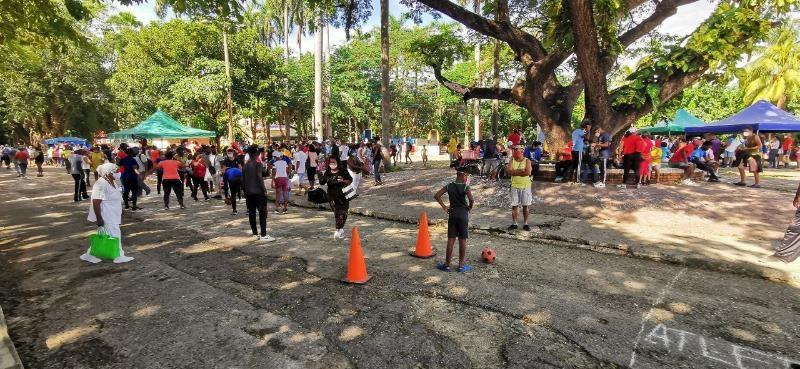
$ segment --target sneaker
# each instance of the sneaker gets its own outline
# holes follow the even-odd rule
[[[596,182],[595,184],[594,182],[594,187],[599,188],[605,188],[605,184],[602,182]]]
[[[554,183],[559,183],[563,181],[563,178],[561,177],[557,177],[554,179]]]
[[[762,187],[758,184],[754,184],[747,187],[754,188],[760,188]]]
[[[515,224],[510,225],[507,229],[510,230],[517,230],[518,228],[519,227]]]
[[[169,206],[165,206],[164,209],[165,210],[170,210],[170,207]]]
[[[257,235],[252,235],[252,237],[255,241],[259,241],[261,240],[261,236]]]
[[[526,231],[531,231],[531,229],[529,225],[528,224],[524,224],[526,225],[523,225],[523,230]]]
[[[686,179],[681,182],[684,185],[691,186],[695,186],[696,184],[695,182],[690,179]]]
[[[238,213],[238,211],[237,210],[233,210],[231,214],[232,215],[237,215]]]
[[[333,239],[338,239],[339,235],[339,230],[336,230],[333,235]]]
[[[720,179],[715,177],[711,178],[710,179],[709,177],[708,182],[720,182]]]
[[[186,206],[184,205],[180,205],[180,209],[186,209]]]
[[[743,187],[746,186],[747,186],[745,182],[740,182],[742,181],[734,183],[734,185]]]
[[[259,237],[261,238],[259,239],[264,242],[272,242],[276,240],[275,238],[268,235],[267,235]]]
[[[620,184],[616,186],[617,188],[622,189],[626,189],[627,187],[628,186],[624,184]]]

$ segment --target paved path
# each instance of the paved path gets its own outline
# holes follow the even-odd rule
[[[406,256],[417,235],[413,225],[354,215],[347,223],[359,227],[372,280],[362,287],[341,283],[349,243],[332,241],[332,213],[295,207],[285,216],[270,216],[270,227],[278,242],[259,246],[249,242],[246,218],[231,215],[221,202],[191,203],[188,210],[163,212],[156,198],[143,201],[145,211],[124,215],[123,241],[133,263],[89,265],[77,259],[92,228],[84,221],[88,203],[72,204],[67,175],[49,169],[45,178],[22,181],[0,171],[0,194],[0,209],[0,300],[23,363],[32,368],[468,368],[631,367],[642,368],[787,368],[800,359],[800,307],[797,289],[781,283],[535,242],[511,240],[476,233],[470,238],[469,259],[476,268],[467,275],[442,273],[434,268],[434,262]],[[494,246],[500,258],[494,266],[475,261],[482,246]],[[434,227],[432,240],[441,253],[444,236]]]

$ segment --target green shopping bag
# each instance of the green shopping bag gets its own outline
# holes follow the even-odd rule
[[[104,228],[100,227],[97,232],[89,236],[90,244],[90,255],[106,260],[113,260],[119,257],[119,238],[108,235]]]

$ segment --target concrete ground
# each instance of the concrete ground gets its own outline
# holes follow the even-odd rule
[[[358,227],[372,280],[360,287],[342,283],[350,241],[332,241],[333,219],[331,212],[293,206],[287,215],[270,214],[269,225],[277,243],[253,244],[245,215],[233,216],[221,201],[190,203],[188,210],[161,211],[160,198],[148,197],[141,204],[146,210],[123,215],[123,245],[135,261],[120,265],[105,263],[91,265],[78,260],[93,229],[85,220],[89,202],[72,203],[70,176],[50,168],[44,178],[19,179],[0,169],[0,301],[21,359],[28,368],[583,368],[795,368],[800,362],[800,308],[798,290],[790,285],[757,278],[570,247],[552,239],[518,240],[480,232],[470,234],[468,260],[476,268],[466,274],[438,272],[434,259],[421,260],[406,255],[416,239],[416,225],[354,214],[347,225]],[[353,206],[383,210],[390,206],[366,195],[354,201]],[[496,248],[499,258],[490,266],[477,260],[483,246]],[[443,255],[444,236],[441,227],[432,227],[432,242]]]

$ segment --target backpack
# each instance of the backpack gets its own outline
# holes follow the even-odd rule
[[[307,197],[310,202],[317,204],[327,203],[329,201],[326,192],[322,188],[318,187],[314,189],[307,192]]]

